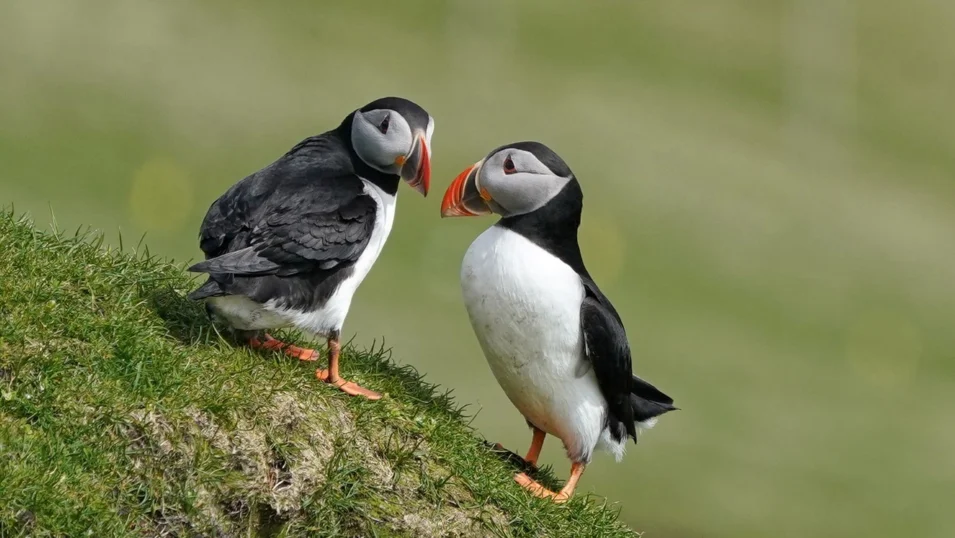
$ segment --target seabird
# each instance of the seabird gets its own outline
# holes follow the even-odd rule
[[[588,273],[582,258],[577,233],[581,219],[583,194],[577,179],[566,163],[548,147],[538,142],[520,142],[499,147],[460,174],[447,189],[441,208],[442,217],[499,214],[501,219],[475,239],[465,254],[460,276],[464,300],[474,332],[496,379],[533,431],[532,443],[525,459],[535,467],[546,434],[560,438],[572,463],[570,478],[560,492],[549,491],[523,472],[515,476],[517,482],[536,495],[563,502],[570,498],[596,447],[608,450],[620,461],[628,438],[637,441],[638,431],[652,427],[660,415],[675,409],[672,399],[633,373],[630,346],[619,314]]]
[[[303,140],[276,161],[235,184],[210,206],[200,228],[200,247],[207,259],[190,267],[189,271],[209,274],[208,281],[188,296],[193,300],[204,300],[211,313],[226,320],[253,348],[277,349],[302,360],[317,360],[317,351],[292,346],[273,338],[264,331],[288,326],[327,338],[330,367],[316,371],[316,376],[350,394],[378,400],[379,394],[339,377],[340,334],[355,291],[379,256],[392,228],[399,183],[402,179],[424,196],[430,184],[430,146],[435,120],[418,105],[401,97],[380,98],[347,115],[338,128]]]

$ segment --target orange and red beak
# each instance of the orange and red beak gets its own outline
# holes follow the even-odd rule
[[[395,162],[401,166],[400,174],[403,179],[413,188],[426,197],[430,187],[431,166],[429,149],[427,139],[423,134],[418,134],[414,148],[408,156],[401,157]]]
[[[469,216],[491,215],[492,211],[488,203],[491,199],[486,190],[481,190],[477,183],[477,177],[484,161],[480,161],[460,173],[448,188],[442,201],[441,212],[442,217]]]

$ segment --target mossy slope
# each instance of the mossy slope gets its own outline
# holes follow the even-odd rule
[[[388,394],[379,403],[350,398],[313,380],[313,366],[231,345],[216,332],[200,306],[183,299],[191,285],[179,266],[150,256],[112,251],[90,236],[37,232],[28,221],[0,214],[0,447],[0,536],[633,536],[632,532],[616,521],[616,509],[580,496],[562,507],[530,497],[512,482],[515,464],[489,449],[468,425],[466,416],[447,394],[424,382],[412,368],[394,365],[385,349],[346,347],[342,363],[345,374]],[[539,477],[551,486],[559,486],[546,468]]]

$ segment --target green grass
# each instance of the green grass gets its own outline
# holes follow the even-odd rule
[[[563,507],[529,496],[511,480],[518,465],[490,449],[470,428],[466,411],[456,406],[449,394],[423,381],[414,368],[394,365],[383,345],[364,350],[346,345],[342,365],[345,374],[387,394],[379,403],[349,397],[313,379],[314,366],[230,345],[210,323],[201,307],[183,298],[192,285],[179,266],[151,256],[146,249],[131,253],[103,248],[102,241],[88,234],[40,233],[28,221],[4,212],[0,222],[0,370],[0,536],[511,536],[633,536],[617,519],[617,510],[601,500],[579,496]],[[547,467],[538,476],[551,487],[559,486]]]

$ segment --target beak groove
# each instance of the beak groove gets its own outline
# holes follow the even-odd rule
[[[430,152],[425,135],[418,135],[416,144],[411,154],[404,159],[401,170],[401,175],[411,187],[426,197],[430,188],[431,169]]]

